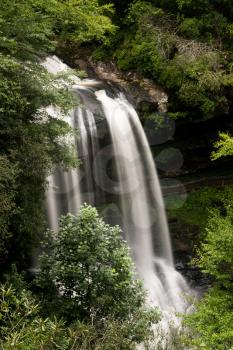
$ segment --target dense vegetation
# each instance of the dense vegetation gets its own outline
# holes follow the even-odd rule
[[[231,1],[213,1],[209,0],[197,1],[181,1],[177,0],[157,1],[132,1],[122,17],[122,23],[117,33],[113,36],[109,46],[105,45],[96,51],[94,58],[107,58],[110,51],[120,69],[127,70],[136,70],[146,77],[153,79],[169,91],[169,110],[172,116],[182,118],[187,117],[195,120],[211,118],[215,115],[221,115],[228,112],[231,107],[232,85],[232,34],[233,7]]]
[[[62,3],[58,1],[49,2],[41,0],[9,1],[5,0],[0,3],[0,34],[1,38],[0,51],[0,122],[1,136],[0,141],[1,149],[0,157],[1,167],[0,171],[1,197],[1,232],[0,265],[4,267],[12,260],[12,256],[9,252],[14,250],[14,262],[23,267],[27,266],[31,251],[38,242],[45,227],[43,204],[44,191],[46,184],[46,176],[56,164],[61,164],[65,167],[74,166],[76,162],[68,145],[60,141],[64,135],[71,132],[67,124],[61,119],[55,119],[50,116],[46,107],[53,105],[58,106],[65,112],[72,102],[72,97],[68,88],[56,83],[56,77],[49,75],[45,69],[38,63],[55,50],[59,42],[79,41],[79,42],[103,38],[106,32],[113,30],[110,19],[103,14],[111,10],[109,6],[99,6],[97,1],[80,2],[81,6],[77,6],[77,1],[69,1]]]
[[[232,208],[232,188],[223,192],[219,190],[215,197],[215,205],[209,206],[209,213],[206,217],[206,222],[203,227],[205,227],[202,233],[202,240],[197,251],[197,258],[192,262],[199,267],[202,271],[212,277],[214,281],[213,285],[202,299],[196,306],[196,312],[186,318],[185,323],[190,332],[190,337],[188,343],[191,348],[216,349],[222,350],[232,348],[233,342],[232,321],[233,323],[232,284],[232,261],[233,257],[232,250],[233,245]]]
[[[52,236],[46,229],[43,205],[47,176],[58,165],[65,169],[79,165],[65,136],[73,132],[63,118],[54,118],[47,107],[52,106],[58,107],[63,115],[76,102],[70,88],[72,82],[69,76],[60,77],[49,74],[40,63],[49,55],[57,52],[68,53],[87,47],[96,60],[114,60],[120,69],[135,71],[161,85],[169,94],[169,113],[171,118],[195,121],[230,115],[232,111],[233,81],[233,43],[233,4],[231,0],[156,0],[152,1],[60,0],[1,0],[0,5],[0,238],[0,348],[5,349],[45,349],[77,349],[126,350],[135,349],[142,340],[148,347],[152,336],[151,325],[159,320],[158,312],[145,307],[145,293],[139,281],[135,280],[132,262],[118,227],[110,227],[103,222],[94,208],[83,206],[78,216],[67,215],[61,219],[61,228],[57,236]],[[231,187],[219,190],[207,188],[192,192],[183,207],[172,211],[169,216],[196,234],[190,236],[196,256],[193,263],[212,278],[213,284],[196,307],[196,311],[185,319],[185,333],[176,344],[177,349],[229,350],[233,348],[233,208],[233,193]],[[45,251],[40,260],[40,273],[31,283],[19,273],[26,269],[43,236]],[[213,147],[212,161],[233,155],[233,137],[220,131],[219,140]]]
[[[71,349],[112,349],[116,347],[120,349],[136,349],[136,345],[142,341],[147,342],[151,339],[152,333],[149,327],[159,319],[158,311],[145,306],[145,293],[140,282],[135,279],[132,261],[130,257],[127,245],[122,239],[120,227],[111,227],[103,222],[95,209],[89,206],[82,206],[77,217],[70,214],[62,218],[59,234],[54,238],[54,233],[48,232],[44,241],[45,251],[41,257],[39,274],[33,284],[37,291],[34,296],[28,290],[21,276],[14,269],[0,289],[0,329],[1,339],[0,344],[2,349]]]

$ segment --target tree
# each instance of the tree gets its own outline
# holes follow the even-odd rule
[[[139,281],[135,278],[132,261],[129,255],[129,250],[126,243],[122,240],[120,228],[107,225],[99,216],[96,209],[90,206],[84,205],[76,216],[69,214],[61,218],[59,234],[49,235],[49,242],[46,246],[49,252],[43,254],[40,259],[40,271],[37,277],[37,284],[42,289],[44,306],[47,312],[50,304],[50,310],[54,313],[65,318],[68,323],[78,320],[97,325],[98,329],[103,329],[106,319],[121,324],[128,325],[125,337],[137,342],[144,340],[148,335],[151,323],[158,319],[157,311],[145,308],[145,293]]]
[[[233,332],[232,328],[233,320],[233,239],[233,216],[232,205],[227,205],[225,212],[216,211],[212,211],[209,218],[206,230],[206,236],[199,249],[196,264],[200,267],[202,271],[214,277],[214,284],[197,305],[194,313],[186,317],[185,323],[189,330],[189,334],[187,341],[191,349],[220,350],[232,349],[233,345]]]
[[[219,0],[147,0],[143,0],[129,2],[128,10],[119,22],[121,27],[102,48],[98,48],[94,54],[94,58],[109,60],[109,53],[114,58],[119,68],[123,70],[135,70],[145,77],[152,79],[158,84],[162,85],[169,92],[169,107],[173,117],[187,117],[194,120],[207,119],[227,113],[231,107],[232,75],[232,18],[233,10],[232,1],[226,0],[223,3]],[[118,6],[118,2],[114,1],[114,5]],[[120,7],[118,11],[123,12]]]
[[[206,119],[219,114],[228,112],[230,102],[227,96],[225,86],[232,86],[230,79],[231,75],[225,67],[227,63],[220,43],[224,42],[225,34],[227,30],[227,19],[221,14],[213,10],[210,15],[206,14],[206,17],[186,17],[177,10],[168,10],[160,1],[157,7],[149,1],[136,1],[131,4],[125,21],[127,28],[123,34],[114,55],[119,67],[124,70],[135,69],[144,76],[151,78],[169,90],[169,96],[171,112],[178,112],[177,107],[181,115],[185,112],[192,118],[201,118]],[[200,6],[205,5],[201,2]]]
[[[17,174],[14,178],[14,198],[7,197],[12,203],[11,215],[0,210],[0,222],[4,223],[5,227],[1,227],[1,240],[5,248],[0,250],[0,270],[4,268],[14,261],[22,268],[28,267],[30,258],[45,228],[44,205],[44,194],[46,187],[46,178],[53,168],[59,165],[66,167],[73,167],[77,166],[72,147],[63,141],[72,131],[66,122],[61,119],[52,117],[47,111],[46,107],[51,106],[59,107],[63,114],[68,112],[74,102],[69,83],[62,84],[59,76],[51,75],[39,64],[46,56],[51,54],[60,45],[64,45],[68,42],[80,43],[91,40],[103,40],[107,32],[115,29],[107,15],[112,7],[107,5],[100,6],[97,0],[84,1],[80,0],[53,1],[37,0],[1,0],[0,5],[0,156],[6,161],[11,169],[17,168]],[[7,255],[7,250],[15,253]],[[18,210],[13,212],[13,206]]]
[[[43,67],[31,62],[20,62],[15,57],[0,55],[0,102],[1,106],[0,113],[0,146],[2,159],[9,163],[9,176],[12,168],[17,170],[17,176],[14,176],[12,189],[9,193],[14,192],[13,204],[18,209],[9,215],[7,225],[11,237],[7,242],[8,250],[14,250],[14,255],[7,255],[6,252],[1,252],[1,267],[5,266],[12,259],[22,266],[26,266],[34,244],[38,243],[40,235],[43,231],[45,223],[43,209],[44,191],[46,187],[46,177],[56,164],[76,166],[76,162],[73,151],[68,142],[61,142],[63,137],[73,132],[67,123],[61,119],[51,117],[45,108],[50,105],[58,105],[65,114],[73,99],[70,90],[64,85],[56,88],[56,83],[60,78],[48,74]],[[4,241],[4,234],[2,229],[1,234],[1,240]]]
[[[36,58],[41,55],[45,56],[48,52],[52,52],[60,41],[80,42],[89,41],[94,39],[102,41],[106,34],[115,29],[107,15],[112,11],[111,5],[99,5],[98,0],[68,0],[62,1],[56,0],[52,1],[40,0],[24,0],[18,1],[2,0],[0,6],[0,23],[1,33],[0,31],[1,41],[0,48],[2,52],[22,58],[25,60]]]
[[[109,3],[102,6],[98,0],[66,0],[62,2],[58,0],[51,2],[44,0],[37,0],[38,7],[44,11],[48,17],[53,23],[53,30],[57,38],[63,42],[63,44],[67,41],[70,43],[81,43],[93,40],[103,41],[107,35],[115,30],[115,26],[111,22],[111,20],[108,16],[113,14],[113,6]]]

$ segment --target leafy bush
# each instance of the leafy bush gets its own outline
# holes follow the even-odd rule
[[[233,224],[233,220],[232,205],[227,206],[227,215],[222,215],[217,211],[212,211],[208,223],[206,230],[206,236],[198,252],[199,257],[197,260],[198,265],[202,270],[204,272],[214,276],[218,283],[219,284],[227,289],[232,287],[233,263],[233,255],[232,251],[233,243],[233,232],[232,228]]]
[[[65,330],[63,322],[55,319],[52,322],[49,318],[43,319],[39,316],[39,306],[29,291],[25,289],[16,291],[12,286],[6,285],[0,285],[0,345],[2,349],[9,350],[30,350],[39,349],[43,350],[62,349],[68,349],[64,346],[69,343],[65,336]]]
[[[99,216],[95,208],[84,205],[76,216],[69,214],[61,218],[59,234],[49,234],[47,246],[48,252],[43,254],[40,259],[40,271],[37,277],[37,285],[42,288],[45,311],[64,317],[68,323],[78,320],[93,324],[101,330],[104,326],[106,320],[110,320],[111,328],[114,324],[118,328],[122,325],[126,337],[133,342],[140,342],[148,337],[150,333],[150,325],[158,319],[158,314],[156,310],[147,309],[145,305],[145,293],[139,281],[135,278],[132,261],[129,255],[127,244],[122,240],[120,228],[107,226]]]
[[[188,335],[184,341],[189,348],[190,349],[217,350],[224,350],[228,349],[231,350],[233,345],[233,333],[232,329],[233,317],[233,313],[232,292],[222,290],[216,287],[210,290],[196,306],[196,311],[185,320],[186,330],[189,329]]]
[[[222,214],[218,211],[212,211],[209,218],[206,230],[206,236],[198,251],[198,257],[196,260],[197,265],[201,268],[203,272],[207,273],[214,277],[215,281],[214,285],[197,305],[196,311],[191,315],[186,317],[186,324],[190,332],[187,342],[195,349],[200,348],[207,350],[219,350],[232,349],[233,343],[233,332],[232,328],[233,318],[233,282],[232,278],[233,274],[233,222],[232,201],[226,213]]]
[[[227,90],[232,89],[231,68],[231,55],[225,52],[232,46],[231,33],[231,18],[228,13],[221,10],[217,3],[208,0],[192,1],[146,1],[138,0],[130,4],[128,12],[124,20],[124,25],[116,37],[111,38],[114,47],[109,51],[109,45],[103,48],[102,52],[116,51],[113,55],[119,67],[124,70],[136,70],[143,75],[153,79],[169,91],[170,101],[170,112],[174,113],[187,112],[192,119],[206,119],[227,112],[231,103]],[[233,9],[227,0],[225,5]],[[98,58],[101,51],[98,47]]]
[[[36,297],[28,288],[27,284],[24,280],[22,274],[18,274],[14,265],[12,270],[9,274],[5,276],[5,284],[0,284],[0,348],[8,350],[32,350],[36,349],[47,350],[59,349],[66,350],[108,350],[112,349],[131,350],[136,350],[138,342],[143,340],[146,346],[152,335],[149,331],[149,324],[155,320],[155,312],[138,313],[138,320],[134,324],[128,320],[120,320],[113,317],[107,318],[100,320],[96,319],[91,322],[81,322],[77,319],[68,327],[67,323],[62,320],[55,317],[49,318],[47,313],[46,317],[41,317],[41,306]]]

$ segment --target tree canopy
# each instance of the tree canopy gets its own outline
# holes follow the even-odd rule
[[[57,106],[66,113],[73,103],[73,97],[66,84],[56,83],[60,78],[50,74],[39,64],[48,55],[55,51],[58,46],[70,41],[80,43],[91,40],[104,40],[105,34],[115,29],[107,15],[113,8],[109,5],[99,5],[97,1],[73,1],[17,0],[13,1],[3,0],[0,4],[0,130],[1,162],[8,165],[0,168],[0,178],[9,178],[9,184],[6,180],[1,185],[6,205],[0,213],[0,221],[5,223],[6,227],[1,232],[2,249],[0,261],[3,267],[9,263],[8,259],[16,261],[22,266],[28,265],[31,252],[38,242],[45,226],[43,203],[47,174],[58,164],[75,167],[77,163],[73,156],[73,151],[67,144],[59,142],[63,136],[71,133],[71,129],[65,121],[50,116],[45,108],[52,105]],[[7,255],[8,250],[15,250],[14,256]],[[17,210],[11,208],[12,196],[14,196],[14,206]],[[8,191],[10,181],[12,185],[12,190]]]
[[[189,0],[185,1],[145,1],[139,0],[130,3],[128,10],[122,18],[122,25],[112,40],[112,46],[103,46],[102,53],[102,58],[107,58],[110,51],[119,68],[126,70],[136,70],[144,76],[152,79],[166,89],[169,93],[169,110],[173,116],[184,117],[196,120],[204,120],[227,113],[231,107],[232,75],[232,33],[233,7],[231,1],[211,1],[207,0],[193,1]],[[101,57],[99,48],[95,57]]]

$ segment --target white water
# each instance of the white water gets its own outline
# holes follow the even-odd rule
[[[181,275],[174,269],[173,262],[173,258],[169,233],[160,186],[152,155],[144,132],[137,114],[132,106],[121,93],[115,100],[107,96],[106,92],[102,90],[96,92],[97,99],[102,103],[111,134],[116,162],[120,188],[120,196],[123,215],[124,229],[128,243],[131,248],[138,272],[143,281],[146,288],[149,292],[149,299],[152,304],[158,306],[163,310],[184,311],[185,302],[183,298],[188,289],[185,281]]]
[[[58,230],[58,217],[68,211],[76,214],[82,203],[87,202],[93,205],[98,205],[97,197],[101,197],[105,204],[108,204],[108,196],[114,194],[115,198],[119,198],[123,229],[125,235],[132,252],[138,273],[148,291],[148,297],[151,304],[159,307],[167,314],[174,312],[184,312],[187,305],[183,295],[188,293],[188,287],[184,279],[174,268],[173,258],[170,238],[159,181],[150,148],[138,116],[132,105],[127,101],[123,94],[111,91],[111,98],[108,94],[108,89],[99,88],[99,82],[89,80],[82,82],[75,82],[75,90],[83,105],[71,112],[68,123],[79,130],[79,138],[73,141],[77,146],[77,152],[82,162],[81,168],[64,173],[59,172],[48,178],[53,185],[49,187],[47,194],[47,209],[50,225],[54,230]],[[104,184],[106,175],[106,165],[101,159],[100,154],[111,149],[116,180],[108,182],[114,186]],[[100,112],[107,123],[103,126],[108,135],[106,139],[111,140],[111,145],[105,144],[100,147],[99,136],[100,131],[97,126],[96,117]],[[49,59],[49,64],[44,66],[53,73],[60,72],[62,65],[56,60]]]

